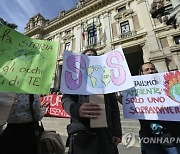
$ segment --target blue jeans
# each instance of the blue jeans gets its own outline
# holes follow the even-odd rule
[[[165,150],[167,154],[180,154],[180,147],[171,147],[167,148],[166,146]]]
[[[142,151],[146,154],[180,154],[180,147],[165,147],[159,144],[142,144],[144,143],[141,144],[142,148],[141,146]]]

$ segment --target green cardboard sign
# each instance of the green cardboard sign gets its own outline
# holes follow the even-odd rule
[[[49,92],[50,87],[52,83],[52,79],[55,68],[56,61],[58,48],[58,42],[49,41],[33,39],[26,36],[4,25],[0,27],[0,91],[12,92],[19,93],[45,94]]]

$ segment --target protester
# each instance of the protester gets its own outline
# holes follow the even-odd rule
[[[155,141],[157,142],[156,143],[150,142],[152,143],[147,143],[141,142],[141,146],[142,152],[144,154],[180,154],[180,124],[179,122],[171,121],[150,120],[140,120],[139,119],[141,128],[140,127],[139,135],[141,139],[144,138],[153,138],[155,137],[159,139]],[[158,72],[153,63],[149,62],[147,62],[140,66],[139,73],[141,75],[145,75],[149,74],[158,73]],[[140,140],[143,141],[145,140]],[[179,139],[179,143],[178,141]]]
[[[7,126],[1,135],[0,140],[0,154],[37,154],[36,145],[36,141],[34,129],[34,124],[32,118],[31,110],[30,109],[29,94],[16,94],[15,100],[8,118],[7,122]],[[43,107],[41,105],[39,96],[35,95],[34,94],[33,109],[36,122],[37,121],[41,120],[44,115],[47,104],[45,103]]]
[[[94,119],[98,117],[101,113],[101,109],[99,105],[95,103],[90,103],[89,100],[89,96],[87,95],[76,95],[64,94],[62,99],[62,103],[65,110],[71,117],[71,123],[68,125],[67,130],[69,135],[68,138],[67,142],[67,146],[69,146],[69,154],[117,154],[119,153],[117,147],[117,146],[121,141],[122,132],[121,128],[120,119],[120,113],[115,93],[111,93],[109,94],[105,94],[104,97],[106,112],[107,119],[107,123],[108,127],[106,128],[91,128],[90,125],[90,119]],[[94,49],[84,50],[83,54],[90,56],[97,56],[97,54],[95,50]]]

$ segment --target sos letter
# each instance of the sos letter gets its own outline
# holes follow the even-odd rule
[[[68,88],[72,90],[76,90],[77,89],[81,86],[83,79],[83,75],[80,69],[75,66],[76,63],[79,63],[80,64],[80,68],[84,69],[86,68],[86,64],[85,61],[82,56],[76,55],[71,55],[73,56],[69,56],[66,63],[67,63],[67,65],[68,69],[72,71],[72,72],[67,71],[65,71],[65,82]],[[73,73],[71,72],[77,73],[75,74],[77,75],[74,75],[75,76],[77,76],[77,79],[73,79],[73,78]]]
[[[114,71],[113,69],[109,71],[111,71],[111,78],[112,82],[116,85],[122,85],[120,84],[124,83],[126,77],[124,69],[121,65],[114,63],[112,61],[113,58],[117,60],[118,63],[122,62],[124,60],[122,55],[121,53],[117,51],[112,51],[114,52],[111,52],[108,56],[106,61],[108,66],[112,68],[116,68],[118,69],[119,76],[118,74],[118,76],[116,75],[115,77]]]

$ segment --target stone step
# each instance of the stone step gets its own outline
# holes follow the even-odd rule
[[[139,127],[130,128],[130,127],[125,126],[121,128],[123,129],[122,130],[123,134],[131,132],[135,132],[133,133],[137,134],[139,133]]]
[[[128,123],[127,125],[126,125],[122,123],[121,126],[123,128],[127,128],[137,130],[141,129],[140,128],[140,126],[138,125]]]
[[[125,121],[132,122],[139,123],[139,120],[132,119],[126,118],[121,117],[121,119],[120,117],[121,121]]]

